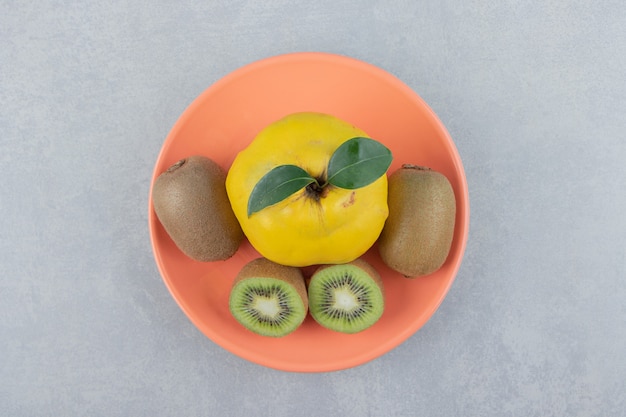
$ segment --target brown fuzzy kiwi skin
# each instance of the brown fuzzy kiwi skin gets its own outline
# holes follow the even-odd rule
[[[152,190],[152,202],[157,217],[170,237],[181,251],[190,258],[203,262],[219,261],[228,259],[238,250],[244,235],[230,205],[225,186],[226,173],[215,161],[203,156],[195,155],[178,161],[157,177]]]
[[[353,265],[365,271],[374,281],[380,288],[384,299],[384,288],[383,281],[378,271],[370,264],[362,258],[358,258],[354,260],[345,264],[346,265]],[[326,268],[337,265],[322,265],[318,267],[313,275],[314,275]]]
[[[289,284],[296,290],[303,302],[306,311],[308,308],[308,295],[304,277],[300,268],[282,265],[261,257],[253,260],[244,265],[235,278],[233,282],[232,287],[238,284],[239,282],[248,278],[263,277],[279,279]]]
[[[388,197],[389,215],[378,240],[378,251],[383,261],[387,266],[409,278],[414,278],[430,274],[438,270],[447,259],[453,239],[456,211],[456,202],[453,189],[448,179],[441,173],[429,168],[406,164],[390,175],[388,181]]]

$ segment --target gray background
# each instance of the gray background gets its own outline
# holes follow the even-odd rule
[[[121,1],[77,2],[0,0],[0,158],[2,170],[0,202],[0,415],[8,416],[404,416],[623,416],[626,408],[626,140],[626,7],[621,0],[611,1],[307,1]],[[471,202],[470,235],[463,264],[446,300],[428,323],[402,345],[374,361],[349,370],[319,374],[284,373],[247,362],[217,346],[198,331],[176,305],[159,276],[149,242],[147,207],[150,176],[163,140],[180,114],[200,92],[234,69],[263,57],[294,51],[334,52],[364,60],[395,74],[421,95],[441,118],[456,143],[466,169]]]

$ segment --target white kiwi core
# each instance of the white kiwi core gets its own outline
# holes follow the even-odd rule
[[[359,303],[355,297],[353,292],[349,288],[345,286],[334,290],[333,295],[334,302],[332,307],[339,310],[350,311],[355,309],[359,307]]]
[[[258,297],[254,303],[251,307],[254,309],[260,314],[270,319],[276,318],[279,314],[281,310],[279,303],[277,298]]]

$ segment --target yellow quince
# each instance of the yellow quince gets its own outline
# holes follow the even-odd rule
[[[279,264],[299,267],[317,264],[333,264],[350,262],[365,253],[376,241],[388,216],[386,171],[391,161],[391,154],[388,149],[368,137],[363,131],[331,115],[309,112],[290,114],[264,128],[245,149],[239,152],[229,170],[226,181],[226,188],[232,208],[249,242],[261,255]],[[377,169],[371,168],[378,161]]]

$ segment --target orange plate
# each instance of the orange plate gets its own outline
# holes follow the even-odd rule
[[[357,126],[390,148],[394,156],[390,174],[405,162],[429,166],[445,174],[452,183],[457,199],[456,227],[450,255],[442,268],[430,276],[409,280],[392,271],[382,263],[374,246],[364,256],[383,276],[386,295],[385,312],[379,321],[369,329],[354,335],[339,334],[322,328],[309,316],[300,328],[283,338],[262,337],[247,331],[232,318],[228,309],[228,299],[231,283],[243,264],[260,255],[246,241],[230,260],[204,264],[187,259],[172,243],[154,214],[150,193],[149,222],[152,244],[157,264],[168,289],[187,316],[207,337],[227,350],[254,363],[281,370],[299,372],[324,372],[354,367],[380,356],[403,342],[427,322],[445,297],[460,266],[467,239],[469,223],[469,206],[467,185],[462,163],[455,146],[445,128],[425,102],[407,86],[391,74],[369,64],[347,57],[323,53],[294,53],[267,58],[245,66],[224,77],[205,91],[186,109],[165,140],[153,173],[151,188],[157,176],[177,160],[195,154],[206,155],[228,169],[237,153],[246,146],[262,128],[288,114],[303,111],[316,111],[334,115]],[[305,268],[305,274],[310,274],[312,268]]]

